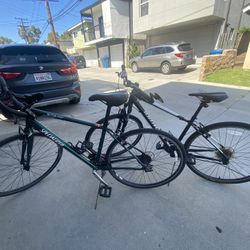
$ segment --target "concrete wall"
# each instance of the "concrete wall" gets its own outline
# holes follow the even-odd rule
[[[129,6],[128,2],[124,1],[116,0],[110,0],[110,7],[112,23],[112,30],[113,32],[112,37],[115,38],[123,38],[125,39],[129,37]]]
[[[198,0],[177,0],[173,1],[163,0],[149,0],[149,14],[144,16],[140,17],[140,0],[133,0],[133,17],[134,21],[133,26],[134,33],[146,32],[146,31],[159,28],[164,26],[168,26],[190,21],[201,18],[213,15],[214,11],[214,6],[215,0],[208,0],[204,1]]]
[[[112,26],[111,9],[111,4],[110,0],[109,0],[102,2],[102,11],[104,26],[104,31],[105,37],[111,37],[113,33]]]
[[[155,45],[162,44],[173,41],[183,41],[190,42],[192,46],[194,49],[195,55],[200,56],[198,57],[209,54],[210,50],[213,49],[220,29],[220,23],[213,23],[215,24],[211,24],[195,27],[197,26],[187,26],[184,30],[183,28],[179,28],[174,31],[170,31],[166,30],[166,31],[159,35],[154,35],[148,36],[148,47]]]
[[[209,74],[221,69],[232,68],[235,64],[237,54],[237,50],[233,49],[229,50],[224,50],[222,55],[212,55],[204,56],[202,59],[202,64],[200,69],[200,73],[199,80],[204,80],[204,77]]]

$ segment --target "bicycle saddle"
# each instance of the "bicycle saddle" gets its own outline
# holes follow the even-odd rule
[[[129,93],[125,90],[120,90],[116,91],[110,91],[99,94],[95,94],[89,97],[89,101],[96,101],[98,100],[104,102],[109,106],[119,106],[123,104],[128,101],[129,97]]]
[[[228,95],[224,92],[213,92],[209,93],[190,93],[189,96],[194,96],[198,98],[203,102],[207,103],[214,102],[220,102],[228,98]]]

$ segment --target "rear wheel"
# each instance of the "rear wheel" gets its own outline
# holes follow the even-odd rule
[[[161,72],[164,74],[170,74],[171,72],[171,64],[167,62],[163,62],[160,68]]]
[[[112,142],[107,152],[107,162],[110,167],[109,172],[115,179],[123,184],[137,188],[154,188],[168,183],[176,178],[182,172],[185,162],[185,153],[182,144],[175,138],[167,133],[160,130],[152,129],[144,129],[146,128],[130,131],[124,134],[116,140]],[[141,138],[137,144],[133,145],[134,142],[137,137]],[[116,152],[122,152],[122,154]]]
[[[78,104],[80,102],[81,98],[80,97],[75,99],[74,99],[69,102],[71,104]]]
[[[141,121],[136,117],[130,114],[126,124],[123,116],[119,114],[115,114],[108,117],[108,128],[112,130],[115,133],[117,137],[126,132],[132,130],[143,128],[143,125]],[[85,141],[93,143],[93,149],[96,153],[98,148],[98,147],[101,136],[102,130],[91,127],[88,131],[85,138]],[[110,134],[106,133],[103,148],[103,153],[107,151],[108,147],[114,139]],[[101,124],[103,124],[105,118],[102,118],[102,119],[96,122],[96,123]]]
[[[23,135],[18,135],[10,137],[0,142],[0,160],[1,158],[0,167],[0,196],[6,196],[14,194],[25,190],[31,187],[36,184],[48,175],[56,166],[61,158],[62,154],[62,148],[46,137],[41,134],[37,133],[33,135],[33,142],[31,148],[30,161],[27,165],[28,149],[28,143],[26,137]]]
[[[250,181],[250,125],[245,123],[233,122],[223,122],[209,125],[203,128],[202,133],[197,132],[193,133],[186,141],[185,146],[187,153],[187,164],[190,169],[199,176],[208,180],[220,183],[241,183]],[[211,143],[215,144],[218,148],[217,150]]]
[[[177,69],[180,71],[182,71],[186,69],[187,67],[188,66],[184,66]]]
[[[139,67],[138,67],[137,63],[134,62],[134,64],[133,62],[131,67],[133,72],[135,73],[139,71]]]

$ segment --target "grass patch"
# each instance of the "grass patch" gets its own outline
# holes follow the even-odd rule
[[[241,86],[250,87],[250,70],[243,70],[242,68],[236,67],[232,69],[226,69],[220,70],[210,74],[205,77],[204,81],[211,82],[226,84],[234,85],[237,86]]]

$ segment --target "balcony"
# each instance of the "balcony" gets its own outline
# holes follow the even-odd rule
[[[94,40],[99,40],[97,39],[103,38],[105,37],[104,26],[103,24],[100,24],[96,25],[92,27],[88,27],[87,29],[83,30],[84,34],[85,42],[90,42]]]

